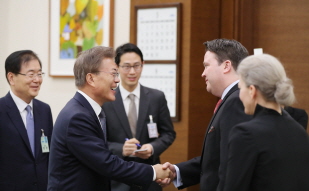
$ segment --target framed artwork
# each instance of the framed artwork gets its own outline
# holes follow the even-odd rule
[[[79,52],[90,49],[95,46],[113,46],[113,18],[114,0],[50,0],[50,34],[49,75],[55,77],[68,77],[73,76],[73,69],[76,58]]]
[[[136,45],[140,48],[144,56],[145,63],[142,75],[140,81],[143,85],[163,91],[166,97],[171,117],[173,121],[180,121],[180,86],[179,88],[180,80],[180,54],[181,36],[180,32],[181,10],[181,3],[162,3],[164,4],[141,5],[135,6],[135,18],[134,25],[136,33],[134,37]]]

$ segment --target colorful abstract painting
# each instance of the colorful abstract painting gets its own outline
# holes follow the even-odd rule
[[[69,77],[73,76],[73,68],[77,57],[80,52],[91,48],[95,46],[111,46],[110,43],[114,35],[110,32],[111,30],[112,20],[114,0],[49,0],[50,4],[50,21],[49,25],[50,33],[50,38],[49,42],[50,46],[50,50],[49,59],[50,57],[49,72],[50,76],[57,77]]]
[[[59,52],[60,59],[69,59],[76,58],[78,53],[85,50],[89,49],[95,46],[102,45],[103,41],[104,25],[104,0],[60,0],[60,7],[59,38],[60,54]]]

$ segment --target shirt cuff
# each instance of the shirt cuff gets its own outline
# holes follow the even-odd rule
[[[180,173],[180,172],[179,168],[175,165],[173,165],[176,171],[177,177],[178,178],[174,179],[173,183],[176,188],[177,188],[183,185],[182,180]]]
[[[154,174],[153,175],[153,181],[157,180],[156,179],[156,172],[153,166],[151,166],[153,169]]]

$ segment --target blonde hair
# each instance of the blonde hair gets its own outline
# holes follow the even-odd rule
[[[293,89],[292,81],[287,77],[283,66],[278,59],[270,55],[266,54],[262,54],[260,55],[256,55],[250,56],[244,59],[240,64],[237,70],[238,73],[243,80],[247,86],[254,85],[261,93],[267,101],[272,101],[276,102],[281,105],[288,106],[295,102],[295,97]]]

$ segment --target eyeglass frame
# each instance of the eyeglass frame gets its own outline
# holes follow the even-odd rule
[[[19,73],[19,72],[15,74],[19,75],[17,74],[25,76],[32,80],[33,79],[37,77],[38,79],[42,79],[44,77],[45,73],[44,72],[38,73],[33,73],[32,75],[32,72],[29,72],[25,74],[21,73]]]
[[[119,65],[119,67],[120,67],[125,71],[123,72],[127,72],[126,73],[131,71],[132,67],[136,73],[137,72],[140,71],[143,66],[143,64],[136,64],[132,66],[128,65]],[[134,67],[139,67],[137,69]]]
[[[119,73],[117,72],[113,72],[99,71],[95,71],[98,72],[102,72],[110,74],[114,77],[115,80],[117,76],[118,79],[119,77]]]

